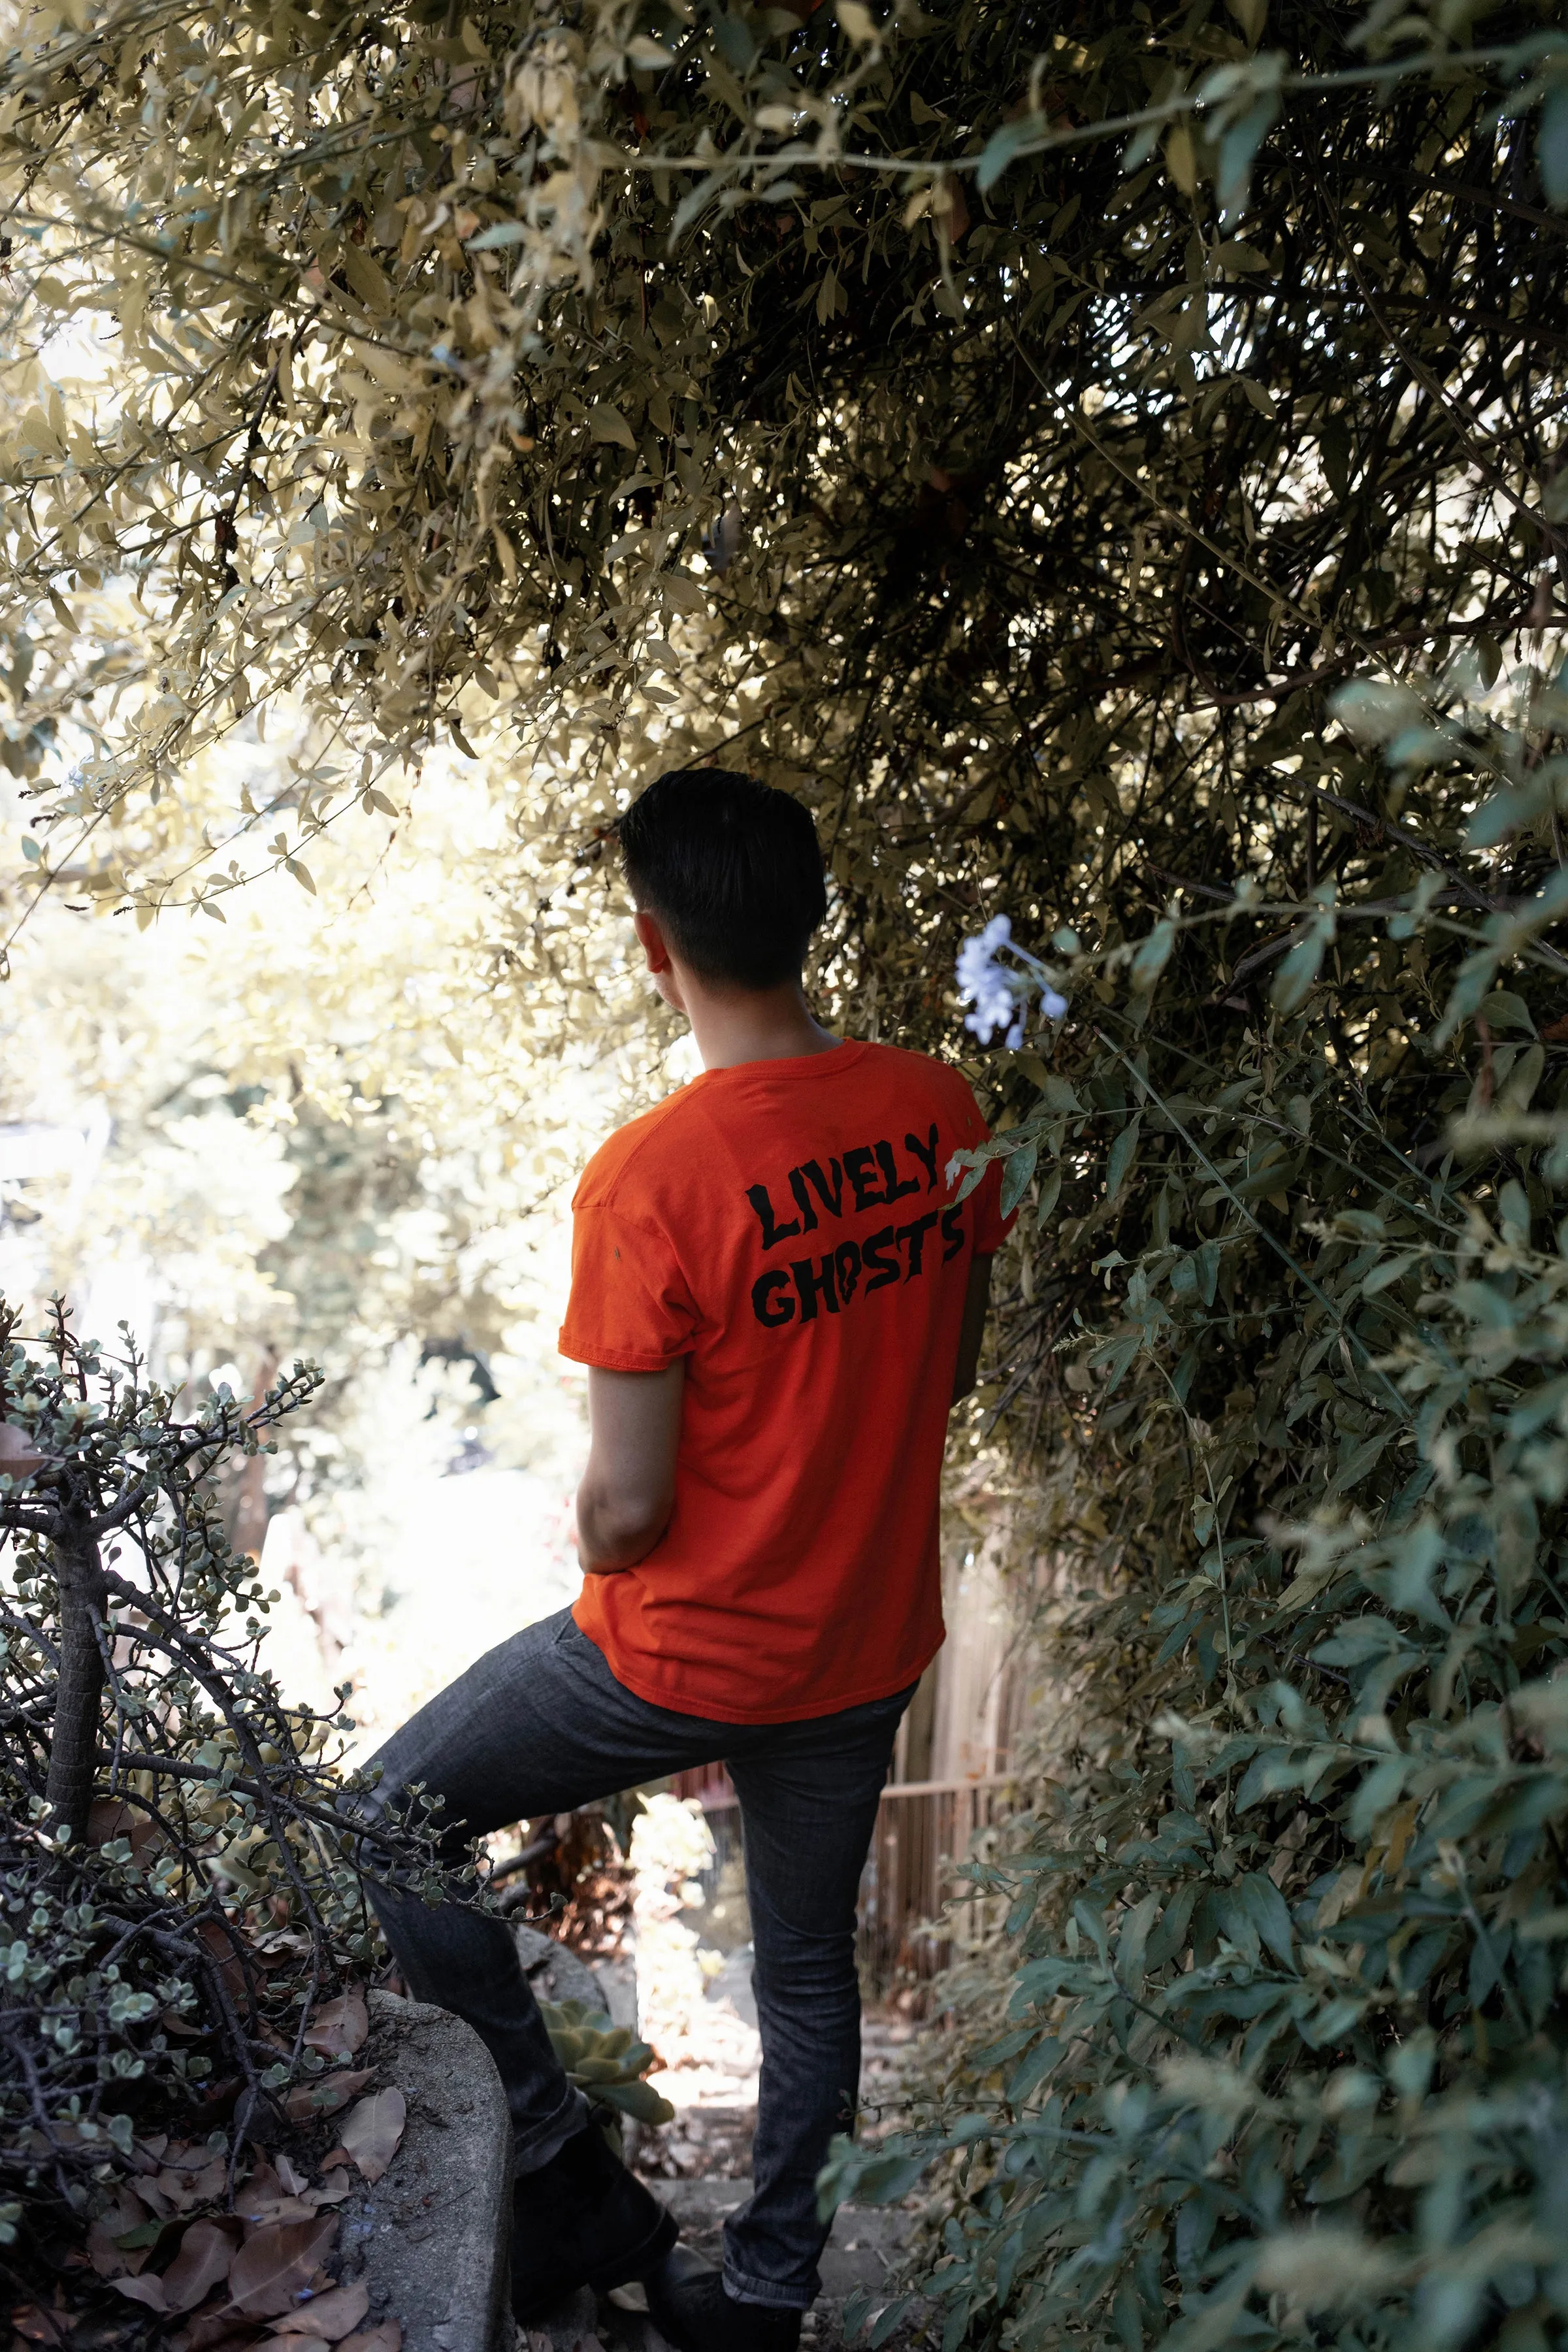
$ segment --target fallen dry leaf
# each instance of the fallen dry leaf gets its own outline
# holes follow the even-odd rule
[[[332,2344],[357,2329],[368,2311],[369,2287],[363,2280],[331,2288],[302,2304],[275,2321],[275,2331],[282,2336],[317,2336]]]
[[[245,2219],[245,2234],[247,2239],[255,2235],[260,2228],[308,2219],[317,2209],[310,2198],[280,2197]]]
[[[258,2352],[331,2352],[326,2339],[292,2334],[273,2336],[263,2340],[258,2347]]]
[[[165,2166],[152,2185],[167,2200],[174,2210],[180,2212],[190,2210],[195,2205],[213,2201],[224,2196],[227,2176],[226,2158],[221,2156],[208,2160],[204,2150],[200,2168]]]
[[[355,2334],[342,2340],[337,2352],[401,2352],[402,2330],[400,2322],[393,2317],[382,2321],[371,2329]]]
[[[253,1956],[265,1969],[278,1968],[288,1961],[309,1958],[313,1949],[310,1937],[289,1930],[273,1930],[253,1937],[250,1948]]]
[[[303,2194],[308,2185],[308,2177],[299,2172],[286,2153],[279,2153],[277,2164],[277,2176],[285,2192],[295,2197]]]
[[[118,2241],[149,2227],[149,2210],[130,2188],[121,2188],[108,2209],[89,2225],[85,2246],[89,2262],[99,2276],[107,2279],[134,2275],[144,2267],[153,2248],[151,2236],[142,2246],[125,2247]]]
[[[223,2298],[193,2315],[185,2327],[169,2338],[170,2352],[247,2352],[257,2342],[260,2329],[258,2323],[244,2318]]]
[[[267,2225],[258,2230],[232,2257],[228,2276],[231,2297],[236,2308],[249,2317],[271,2317],[291,2307],[299,2293],[310,2284],[313,2272],[335,2241],[339,2222],[334,2216]]]
[[[304,2035],[305,2044],[326,2056],[353,2055],[368,2037],[369,2021],[363,1991],[353,1987],[336,2000],[317,2010]]]
[[[341,2129],[339,2144],[368,2183],[378,2181],[387,2170],[401,2141],[406,2122],[406,2099],[400,2090],[390,2087],[365,2097],[354,2106]]]
[[[345,2157],[342,2168],[335,2179],[321,2186],[307,2189],[301,2201],[312,2210],[342,2202],[353,2193],[354,2183],[348,2169]]]
[[[196,1934],[217,1966],[218,1971],[228,1990],[242,2000],[248,1991],[247,1974],[241,1956],[244,1948],[237,1935],[226,1924],[208,1917],[197,1924]]]
[[[235,2249],[235,2233],[222,2223],[209,2219],[192,2221],[184,2234],[177,2253],[162,2276],[167,2311],[180,2314],[194,2309],[215,2285],[226,2278]]]
[[[162,2279],[153,2273],[134,2277],[121,2277],[110,2281],[114,2290],[160,2314],[167,2314],[168,2308]]]
[[[335,2112],[374,2078],[374,2067],[362,2070],[353,2070],[320,2077],[298,2086],[288,2094],[283,2105],[289,2121],[300,2122]]]
[[[121,1836],[129,1841],[133,1860],[139,1860],[148,1844],[164,1842],[157,1824],[143,1811],[114,1799],[94,1800],[89,1810],[87,1834],[88,1843],[96,1848]]]
[[[142,2176],[138,2178],[136,2193],[148,2208],[151,2214],[161,2219],[172,2218],[175,2210],[168,2198],[159,2187],[155,2179]]]
[[[63,2344],[68,2340],[71,2324],[70,2315],[63,2312],[52,2312],[36,2305],[24,2305],[9,2313],[10,2325],[26,2341],[52,2346]]]
[[[237,2189],[235,2200],[235,2211],[243,2217],[258,2215],[292,2190],[292,2187],[286,2189],[280,2176],[265,2158],[256,2165],[248,2177]]]

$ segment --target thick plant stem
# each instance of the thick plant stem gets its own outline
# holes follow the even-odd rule
[[[99,1552],[84,1517],[74,1512],[63,1519],[54,1547],[59,1583],[60,1664],[46,1791],[54,1835],[67,1832],[71,1844],[84,1841],[93,1792],[104,1670],[100,1637],[105,1598]]]

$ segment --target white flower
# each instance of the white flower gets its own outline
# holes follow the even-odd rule
[[[956,976],[961,1001],[973,1003],[975,1009],[965,1016],[965,1026],[984,1044],[989,1044],[995,1031],[1004,1029],[1006,1046],[1016,1051],[1024,1042],[1027,1004],[1037,985],[1043,1016],[1059,1022],[1068,1013],[1068,1002],[1052,988],[997,961],[998,950],[1005,947],[1039,972],[1039,961],[1012,941],[1010,919],[1003,913],[992,919],[979,936],[963,941],[958,953]]]
[[[1005,914],[994,917],[978,937],[963,941],[957,960],[957,982],[961,1000],[973,1003],[975,1010],[965,1016],[965,1026],[984,1044],[988,1044],[996,1029],[1008,1025],[1010,1043],[1012,1028],[1021,1028],[1022,1014],[1017,1012],[1017,977],[995,961],[997,949],[1011,944],[1010,919]]]

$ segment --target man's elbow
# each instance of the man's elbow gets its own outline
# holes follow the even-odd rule
[[[578,1538],[581,1564],[587,1574],[614,1573],[637,1564],[657,1544],[668,1524],[673,1498],[667,1495],[601,1492],[578,1495]]]

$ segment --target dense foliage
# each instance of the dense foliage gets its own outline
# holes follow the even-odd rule
[[[592,1027],[575,981],[616,795],[670,756],[723,742],[816,807],[837,887],[821,979],[856,1027],[956,1049],[952,951],[998,911],[1048,961],[1069,1012],[983,1065],[1024,1216],[994,1385],[1068,1591],[1053,1633],[1078,1702],[1045,1804],[1000,1872],[1022,1943],[1006,2031],[976,2042],[906,2149],[841,2158],[839,2186],[895,2187],[945,2153],[952,2210],[933,2279],[958,2344],[1546,2344],[1562,2337],[1565,1752],[1563,1609],[1564,962],[1546,935],[1563,901],[1562,484],[1568,43],[1543,6],[1510,0],[1472,34],[1465,8],[1069,6],[685,7],[202,10],[128,3],[29,23],[0,117],[16,239],[8,521],[13,770],[34,778],[38,881],[104,908],[216,902],[261,858],[313,880],[300,851],[437,736],[531,751],[527,777],[490,768],[513,832],[485,882],[489,1000]],[[310,721],[282,796],[184,799],[184,760],[285,694]]]
[[[608,770],[646,767],[675,707],[817,796],[845,887],[845,929],[885,991],[905,928],[908,879],[951,886],[1032,835],[1027,896],[1064,886],[1112,744],[1173,783],[1239,720],[1360,667],[1496,636],[1533,592],[1530,480],[1552,464],[1532,371],[1556,341],[1515,331],[1560,285],[1560,227],[1516,189],[1492,207],[1491,181],[1530,175],[1530,143],[1492,117],[1540,100],[1545,167],[1564,178],[1561,50],[1528,5],[1486,51],[1461,49],[1462,13],[1383,20],[1384,63],[1355,62],[1352,16],[1298,7],[1258,51],[1263,11],[1123,13],[1092,27],[1045,8],[822,12],[479,6],[453,29],[446,8],[205,8],[123,5],[26,16],[0,80],[0,156],[11,235],[4,596],[12,770],[39,779],[34,880],[102,908],[217,902],[258,866],[283,865],[310,887],[309,840],[356,806],[396,818],[388,767],[455,727],[542,745],[574,814],[612,813]],[[184,772],[226,730],[256,734],[285,695],[318,722],[262,805],[243,769],[187,809]],[[509,783],[520,823],[512,959],[521,982],[558,947],[559,879],[538,886],[526,793]],[[1426,562],[1397,560],[1439,478],[1458,502]],[[1484,567],[1456,610],[1454,547]],[[1518,437],[1505,457],[1490,414],[1501,403]],[[1290,135],[1258,145],[1283,103]],[[1185,845],[1179,791],[1163,821]]]
[[[945,2339],[1030,2342],[1447,2344],[1550,2342],[1564,2311],[1563,1981],[1568,1953],[1568,1701],[1563,1498],[1568,1491],[1568,1231],[1554,1228],[1553,1192],[1568,1180],[1568,1126],[1538,1106],[1568,1034],[1562,960],[1536,937],[1564,894],[1550,885],[1510,915],[1467,924],[1429,912],[1430,890],[1388,892],[1400,852],[1371,885],[1390,908],[1373,932],[1333,934],[1321,906],[1245,907],[1294,942],[1267,1008],[1239,1013],[1228,1051],[1161,1022],[1159,964],[1204,963],[1220,992],[1245,959],[1234,920],[1162,925],[1128,961],[1131,986],[1066,1034],[1038,1109],[1005,1138],[1012,1192],[1034,1196],[1036,1309],[1016,1308],[1021,1349],[1052,1344],[1066,1381],[1037,1529],[1065,1567],[1051,1654],[1077,1687],[1076,1744],[1053,1725],[1043,1799],[978,1885],[1008,1895],[1021,1951],[991,2030],[965,2051],[923,2129],[876,2152],[841,2151],[837,2189],[899,2194],[942,2151],[969,2148],[935,2279],[951,2318]],[[1104,1306],[1062,1286],[1092,1229]],[[1454,1066],[1449,1043],[1467,1004],[1478,1047],[1473,1077]],[[1078,1309],[1052,1341],[1054,1290]],[[1086,994],[1115,956],[1079,961]]]

